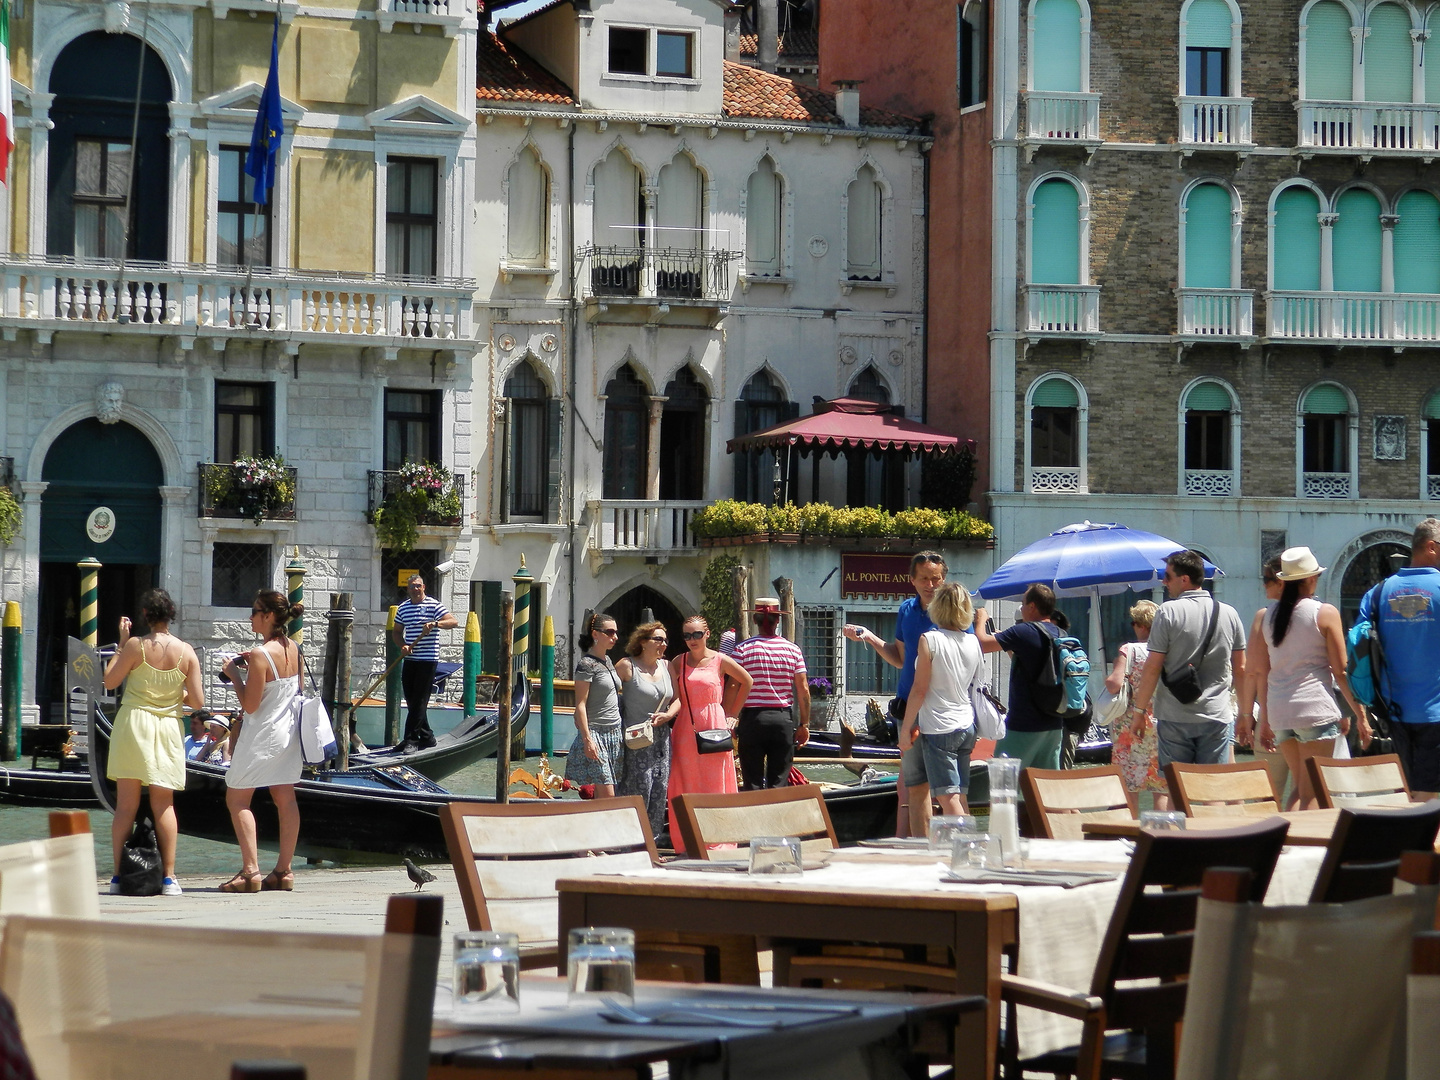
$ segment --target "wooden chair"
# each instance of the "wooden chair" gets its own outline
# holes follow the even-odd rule
[[[526,800],[503,804],[456,802],[442,808],[441,821],[470,929],[508,931],[520,936],[522,970],[557,967],[558,879],[625,870],[648,869],[660,863],[643,802],[637,795],[590,801],[558,800]],[[643,938],[637,942],[637,975],[649,978],[699,982],[717,976],[714,950],[703,945],[683,945],[673,938],[667,941]]]
[[[1437,834],[1440,830],[1440,801],[1385,809],[1342,809],[1311,895],[1311,903],[1341,903],[1390,893],[1404,852],[1433,850]]]
[[[728,794],[680,794],[674,799],[677,822],[686,851],[693,858],[708,860],[712,858],[711,845],[730,844],[739,849],[748,848],[750,840],[757,836],[798,836],[801,841],[802,854],[830,851],[838,847],[838,840],[818,784],[807,784],[788,787]]]
[[[1389,894],[1337,905],[1263,906],[1255,897],[1247,871],[1219,867],[1206,873],[1194,937],[1194,953],[1177,1067],[1177,1080],[1310,1080],[1397,1077],[1404,1074],[1406,995],[1415,935],[1432,925],[1440,885],[1440,857],[1431,851],[1406,853],[1398,878],[1408,886]]]
[[[1164,767],[1173,803],[1188,817],[1211,817],[1226,816],[1243,817],[1266,816],[1279,813],[1283,804],[1281,794],[1276,788],[1269,770],[1263,762],[1205,765],[1196,765],[1173,762]]]
[[[1008,1032],[1016,1031],[1016,1007],[1028,1006],[1060,1014],[1083,1022],[1079,1046],[1020,1061],[1011,1034],[1004,1049],[1008,1077],[1033,1072],[1072,1075],[1081,1080],[1109,1078],[1161,1080],[1173,1074],[1175,1027],[1184,1012],[1193,933],[1202,877],[1209,866],[1245,867],[1251,872],[1249,896],[1258,904],[1267,889],[1289,827],[1284,820],[1239,823],[1235,829],[1141,833],[1101,948],[1088,994],[1012,975],[1002,976],[1001,994],[1008,1008]]]
[[[180,1080],[228,1075],[233,1061],[268,1058],[299,1062],[313,1080],[421,1080],[427,1075],[443,908],[440,896],[391,896],[383,935],[283,932],[15,915],[9,919],[0,956],[0,988],[15,1005],[26,1046],[38,1075],[76,1080]]]
[[[1339,759],[1317,756],[1305,760],[1312,787],[1322,808],[1342,807],[1405,806],[1413,802],[1399,755],[1389,754],[1355,759]]]
[[[0,918],[22,914],[96,919],[100,914],[93,840],[86,812],[57,810],[49,813],[50,839],[21,842],[0,847]]]
[[[1085,838],[1081,828],[1085,822],[1134,821],[1137,815],[1136,794],[1126,790],[1122,773],[1117,765],[1076,770],[1047,770],[1027,768],[1021,772],[1020,785],[1034,836],[1053,839],[1078,840]]]
[[[1416,935],[1413,943],[1412,964],[1407,987],[1408,1022],[1407,1027],[1407,1080],[1431,1080],[1440,1074],[1440,932],[1428,931]]]

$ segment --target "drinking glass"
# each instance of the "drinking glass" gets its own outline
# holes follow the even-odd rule
[[[465,932],[454,935],[453,962],[453,1017],[458,1020],[481,1019],[498,1014],[515,1013],[520,1010],[519,989],[519,947],[517,934],[504,932]]]
[[[1169,830],[1182,831],[1186,829],[1186,818],[1183,813],[1170,811],[1151,811],[1142,811],[1139,818],[1141,828],[1159,831],[1165,831]]]
[[[635,939],[633,930],[620,928],[587,927],[570,930],[568,941],[568,979],[569,1001],[574,1003],[592,1000],[613,1000],[626,1005],[632,1004],[634,996]]]
[[[803,872],[803,866],[800,841],[798,837],[756,837],[751,840],[749,873],[755,875],[799,874]]]
[[[991,758],[987,764],[990,783],[990,808],[989,831],[996,842],[991,845],[990,866],[1013,866],[1019,855],[1018,781],[1021,767],[1020,759]]]
[[[950,852],[957,837],[964,834],[976,832],[976,818],[971,815],[936,815],[930,819],[927,830],[929,850],[936,853]]]
[[[983,869],[986,864],[987,853],[993,838],[987,833],[967,832],[958,834],[953,838],[951,854],[951,869],[956,872]]]

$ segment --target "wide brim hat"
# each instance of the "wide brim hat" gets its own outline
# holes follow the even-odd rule
[[[780,608],[780,602],[779,598],[773,597],[757,597],[755,601],[755,606],[752,613],[760,613],[765,612],[774,613],[778,613]]]
[[[1277,579],[1283,581],[1301,580],[1317,576],[1327,569],[1319,564],[1311,549],[1302,546],[1284,550],[1281,556],[1281,568],[1277,575]]]

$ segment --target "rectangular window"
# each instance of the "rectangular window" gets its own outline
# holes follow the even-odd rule
[[[959,39],[957,53],[957,78],[960,104],[963,108],[982,103],[986,100],[988,88],[987,38],[988,32],[988,4],[983,0],[979,3],[957,5],[957,15],[959,22]]]
[[[609,31],[609,46],[608,69],[611,74],[649,75],[648,52],[649,31],[642,29],[611,27]]]
[[[493,674],[498,671],[499,659],[502,588],[512,587],[499,581],[470,581],[470,610],[478,613],[481,630],[481,671]]]
[[[216,263],[225,266],[269,267],[271,263],[270,228],[270,205],[257,206],[254,197],[254,178],[244,172],[247,149],[238,147],[221,147],[218,157],[217,237]]]
[[[1031,410],[1031,466],[1038,468],[1077,467],[1079,463],[1078,440],[1078,410],[1071,406],[1061,407],[1033,406]]]
[[[1427,427],[1427,474],[1432,475],[1440,475],[1440,420],[1432,419],[1426,421]]]
[[[1349,473],[1349,466],[1346,434],[1349,417],[1333,415],[1306,415],[1304,419],[1303,472]]]
[[[130,142],[77,138],[75,142],[75,188],[72,196],[74,207],[74,253],[77,258],[119,259],[123,257],[126,238],[124,214],[133,154]]]
[[[689,78],[693,77],[693,52],[694,34],[680,32],[658,31],[656,37],[656,75],[660,77]]]
[[[237,383],[217,381],[215,385],[215,463],[229,463],[240,457],[260,457],[273,455],[274,450],[273,421],[273,383]]]
[[[406,391],[387,389],[385,395],[384,469],[397,471],[405,462],[440,461],[439,428],[440,393],[428,391]]]
[[[212,556],[212,582],[211,605],[219,607],[250,607],[258,590],[272,586],[272,547],[266,544],[228,543],[216,542]]]
[[[541,517],[545,514],[550,460],[548,441],[548,401],[541,399],[517,399],[511,401],[510,412],[513,429],[511,440],[510,513],[516,517]]]
[[[430,159],[391,158],[387,164],[386,249],[386,273],[429,277],[436,275],[436,254],[438,226],[437,205],[438,162]]]
[[[1229,48],[1186,48],[1186,95],[1191,96],[1206,96],[1223,97],[1228,96],[1228,70]]]
[[[835,686],[838,662],[837,620],[840,614],[838,608],[821,606],[804,606],[799,609],[801,634],[800,643],[810,678],[828,678],[838,692],[839,687]]]
[[[1186,412],[1185,429],[1185,468],[1200,470],[1224,470],[1232,468],[1229,441],[1231,429],[1231,418],[1229,412],[1216,412],[1191,410]]]
[[[387,548],[381,551],[381,576],[378,609],[385,612],[391,606],[398,605],[407,599],[405,579],[414,573],[419,573],[424,581],[427,595],[446,602],[439,592],[439,576],[436,572],[437,554],[435,550],[425,549],[399,553]]]
[[[892,696],[896,693],[900,671],[890,665],[869,646],[861,642],[846,641],[846,693]],[[859,612],[851,611],[846,613],[847,621],[867,627],[887,642],[895,640],[897,615],[893,612]]]

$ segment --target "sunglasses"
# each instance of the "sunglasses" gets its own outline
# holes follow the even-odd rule
[[[693,632],[685,632],[681,635],[685,641],[702,640],[708,636],[708,631],[695,631]]]
[[[252,616],[259,615],[264,613],[262,609],[252,608],[251,614]]]
[[[651,643],[668,644],[668,639],[665,637],[652,637],[645,639]]]
[[[612,627],[610,628],[598,628],[592,633],[605,635],[613,638],[618,636],[618,632],[617,628]]]

